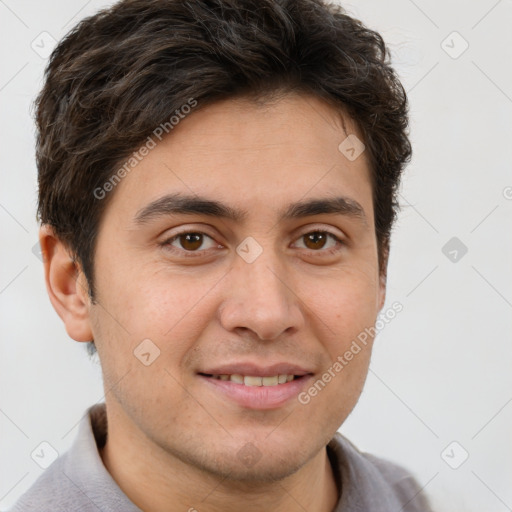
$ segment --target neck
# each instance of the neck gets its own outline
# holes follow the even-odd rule
[[[107,442],[100,452],[104,465],[118,485],[132,502],[144,511],[157,512],[168,511],[171,503],[174,510],[206,512],[232,512],[236,511],[253,512],[264,510],[272,510],[276,512],[332,512],[338,501],[338,491],[331,465],[325,447],[293,474],[279,481],[271,482],[239,482],[208,473],[178,459],[150,441],[147,437],[137,432],[130,432],[118,427],[118,422],[109,414]]]

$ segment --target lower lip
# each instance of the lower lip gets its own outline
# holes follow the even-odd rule
[[[253,409],[258,409],[262,410],[279,408],[298,395],[311,379],[312,375],[306,375],[292,381],[286,383],[273,386],[248,386],[230,381],[224,381],[210,377],[198,375],[205,381],[207,385],[212,386],[215,391],[222,394],[243,407]]]

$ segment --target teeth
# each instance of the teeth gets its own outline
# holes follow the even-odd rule
[[[274,386],[279,384],[283,384],[294,380],[294,375],[288,375],[284,374],[267,377],[251,376],[245,376],[238,374],[227,375],[223,374],[224,375],[216,375],[212,376],[213,378],[224,381],[229,381],[248,386]]]
[[[262,377],[249,376],[245,376],[244,379],[244,384],[247,386],[262,386]]]
[[[278,376],[275,376],[271,377],[263,377],[262,380],[262,385],[265,386],[273,386],[278,385]]]

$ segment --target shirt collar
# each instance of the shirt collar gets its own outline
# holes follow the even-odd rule
[[[105,444],[107,432],[107,421],[105,403],[90,407],[80,425],[78,434],[69,452],[64,468],[65,476],[79,488],[93,504],[101,504],[101,510],[108,512],[116,512],[121,509],[125,512],[142,512],[123,492],[106,469],[101,458],[99,451]],[[340,497],[333,512],[368,512],[399,509],[402,505],[393,489],[385,479],[377,466],[369,457],[364,455],[338,431],[327,446],[327,451]],[[109,496],[107,508],[105,508],[105,496]]]

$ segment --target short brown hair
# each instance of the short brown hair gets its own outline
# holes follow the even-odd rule
[[[173,112],[193,98],[200,106],[239,95],[268,97],[277,92],[301,91],[317,96],[346,111],[356,123],[364,139],[370,164],[380,269],[385,274],[391,229],[398,207],[396,196],[401,173],[412,152],[407,133],[407,98],[404,90],[389,62],[389,53],[380,35],[346,14],[341,7],[313,0],[125,0],[82,21],[61,41],[52,54],[45,73],[45,84],[36,101],[37,136],[37,161],[39,181],[38,217],[41,222],[52,226],[57,236],[66,243],[83,268],[94,301],[94,252],[99,222],[109,198],[99,199],[94,191],[101,187],[159,125],[168,121]]]

